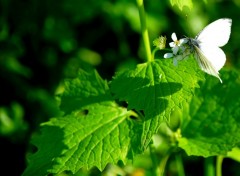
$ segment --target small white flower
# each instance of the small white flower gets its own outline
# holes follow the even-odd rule
[[[164,54],[164,58],[173,58],[173,62],[174,66],[177,66],[178,65],[178,61],[182,60],[190,54],[189,51],[189,50],[188,46],[183,45],[185,44],[189,41],[188,40],[187,38],[183,38],[179,40],[178,41],[177,37],[175,33],[172,33],[171,37],[173,41],[174,42],[170,42],[169,44],[172,49],[172,53],[168,53]]]
[[[172,47],[173,54],[175,54],[176,55],[179,50],[179,49],[183,44],[187,43],[188,40],[185,38],[178,40],[176,34],[174,33],[172,33],[171,37],[173,41],[174,42],[170,42],[169,44],[171,48]]]

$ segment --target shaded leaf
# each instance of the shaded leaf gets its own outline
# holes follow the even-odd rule
[[[240,109],[239,111],[240,101],[239,92],[240,86],[239,73],[235,71],[226,71],[222,72],[223,84],[219,83],[215,78],[209,76],[206,82],[201,85],[201,88],[196,91],[196,96],[193,97],[189,106],[189,112],[183,116],[182,133],[182,138],[179,139],[179,146],[185,150],[188,155],[197,155],[206,157],[216,155],[224,155],[240,142]]]

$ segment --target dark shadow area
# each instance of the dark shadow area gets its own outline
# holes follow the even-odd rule
[[[170,82],[167,83],[158,81],[152,85],[151,80],[147,79],[148,78],[132,77],[126,76],[123,74],[125,76],[120,76],[113,80],[110,85],[110,89],[112,93],[115,98],[120,99],[120,101],[124,101],[128,103],[128,109],[134,109],[138,111],[144,110],[143,111],[145,115],[145,121],[150,119],[160,114],[166,109],[168,105],[168,101],[165,97],[172,95],[177,92],[183,87],[180,83]]]
[[[139,142],[138,145],[144,147],[139,150],[145,150],[150,142],[153,134],[157,133],[159,127],[164,118],[163,119],[164,114],[161,114],[168,108],[168,103],[167,96],[170,96],[179,91],[183,86],[179,83],[170,82],[166,83],[165,82],[161,83],[159,78],[154,79],[156,82],[152,86],[151,80],[146,78],[134,77],[130,77],[124,74],[124,76],[120,76],[115,79],[111,82],[110,89],[115,97],[118,98],[122,101],[126,101],[128,104],[128,109],[132,109],[136,111],[143,111],[144,117],[142,125],[137,124],[135,135],[140,133],[142,136],[138,138],[138,141],[141,137],[141,145]],[[137,138],[135,142],[137,143]]]
[[[110,101],[114,99],[109,95],[111,94],[105,93],[107,94],[103,94],[96,96],[91,96],[84,98],[80,98],[75,96],[73,97],[62,97],[61,109],[64,110],[65,114],[71,113],[72,111],[77,110],[89,105],[96,103],[100,103],[106,101]]]

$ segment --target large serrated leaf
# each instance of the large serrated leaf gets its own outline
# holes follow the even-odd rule
[[[116,164],[119,160],[126,161],[126,160],[130,145],[130,127],[126,119],[129,115],[129,113],[126,109],[117,107],[115,103],[108,102],[92,105],[81,110],[72,112],[70,115],[60,118],[55,118],[43,125],[41,136],[35,138],[33,142],[38,148],[38,152],[30,157],[30,164],[29,166],[23,175],[45,175],[48,173],[60,173],[66,170],[76,173],[80,168],[84,167],[88,169],[95,166],[102,170],[108,163],[112,163]],[[82,113],[87,110],[88,112],[87,116]]]
[[[90,70],[86,71],[81,69],[79,69],[78,74],[79,76],[73,79],[66,79],[64,82],[64,92],[61,96],[61,104],[60,108],[66,113],[68,113],[72,111],[87,105],[98,102],[103,101],[112,100],[107,83],[105,80],[103,80],[95,70]]]
[[[179,139],[179,146],[185,150],[188,155],[195,155],[202,156],[206,157],[216,155],[224,155],[240,142],[240,109],[239,111],[240,101],[239,92],[240,86],[239,73],[235,71],[226,71],[222,72],[223,84],[220,84],[216,79],[212,77],[208,77],[207,81],[203,84],[202,84],[200,89],[196,91],[196,96],[193,97],[189,106],[189,112],[183,116],[183,123],[181,128],[182,134],[182,138]]]
[[[155,60],[155,61],[142,64],[139,64],[135,70],[130,70],[123,73],[118,74],[111,83],[110,89],[115,95],[119,99],[128,103],[128,109],[143,110],[145,117],[143,125],[142,148],[145,149],[148,145],[151,139],[152,135],[156,133],[160,125],[164,121],[169,121],[170,116],[173,109],[177,107],[180,107],[182,102],[190,99],[195,87],[197,87],[197,83],[201,74],[195,70],[196,63],[191,60],[182,61],[178,67],[173,66],[172,62],[169,58],[169,60]]]
[[[124,162],[136,152],[140,142],[138,135],[133,133],[138,127],[127,118],[133,113],[125,108],[119,107],[112,99],[107,85],[95,71],[88,71],[80,70],[77,78],[65,80],[65,91],[61,97],[61,108],[65,113],[65,117],[54,118],[42,125],[41,135],[35,136],[33,139],[33,143],[38,149],[38,151],[29,157],[29,165],[22,175],[27,176],[37,175],[42,176],[52,173],[55,174],[67,170],[76,173],[79,169],[83,167],[88,169],[95,166],[102,170],[109,163],[116,164],[120,159]]]

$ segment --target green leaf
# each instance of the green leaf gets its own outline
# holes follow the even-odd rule
[[[157,133],[158,129],[160,125],[163,121],[169,121],[170,116],[173,110],[179,107],[181,107],[181,103],[191,98],[193,90],[197,86],[197,82],[201,76],[198,71],[195,70],[196,66],[195,61],[191,60],[187,60],[180,62],[178,67],[173,66],[172,60],[168,59],[164,60],[163,59],[138,65],[136,69],[127,71],[118,74],[111,83],[110,89],[120,101],[126,101],[128,104],[128,109],[134,109],[137,111],[143,110],[145,116],[143,126],[142,144],[142,148],[145,149],[148,145],[150,141],[153,134]]]
[[[182,138],[179,139],[179,146],[185,150],[188,155],[195,155],[202,156],[206,157],[216,155],[224,155],[240,142],[240,109],[239,111],[240,101],[239,92],[240,86],[239,73],[235,71],[226,71],[222,72],[223,84],[214,78],[209,76],[206,82],[202,85],[200,89],[196,91],[196,96],[193,97],[189,106],[189,112],[183,116],[183,123],[181,128],[182,132]]]
[[[229,153],[228,151],[226,158],[230,158],[238,162],[240,162],[240,149],[237,147],[233,148]]]
[[[193,5],[192,0],[170,0],[171,5],[174,6],[175,5],[182,11],[184,6],[189,7],[187,8],[192,9]]]
[[[38,148],[38,152],[34,154],[30,157],[30,164],[24,174],[25,175],[44,175],[48,173],[60,173],[63,171],[68,170],[76,173],[80,168],[84,167],[88,169],[94,166],[98,167],[102,171],[108,162],[116,164],[119,160],[126,161],[126,157],[128,153],[130,145],[130,127],[126,119],[129,115],[129,112],[123,108],[119,108],[114,102],[105,102],[86,107],[82,109],[75,111],[71,114],[61,118],[55,118],[43,125],[41,136],[34,138],[33,142]],[[89,112],[84,116],[85,111]]]
[[[66,113],[70,113],[72,111],[83,107],[84,106],[94,103],[103,101],[112,100],[114,100],[113,99],[110,94],[108,86],[106,81],[102,79],[96,71],[91,69],[85,70],[80,69],[78,72],[78,77],[71,79],[66,79],[64,83],[64,92],[61,96],[61,104],[60,108]]]
[[[65,80],[65,91],[62,97],[62,103],[61,107],[65,113],[65,117],[54,118],[47,122],[42,124],[41,135],[33,137],[33,143],[38,149],[38,151],[29,157],[29,165],[23,174],[25,176],[40,175],[46,175],[50,173],[60,173],[66,170],[76,173],[79,169],[83,167],[88,169],[95,166],[102,170],[103,170],[108,163],[116,164],[120,159],[124,163],[136,150],[133,149],[137,147],[137,135],[133,136],[133,132],[136,126],[127,118],[133,114],[125,108],[119,107],[111,98],[106,82],[102,80],[96,72],[97,71],[88,71],[80,70],[77,78]]]

